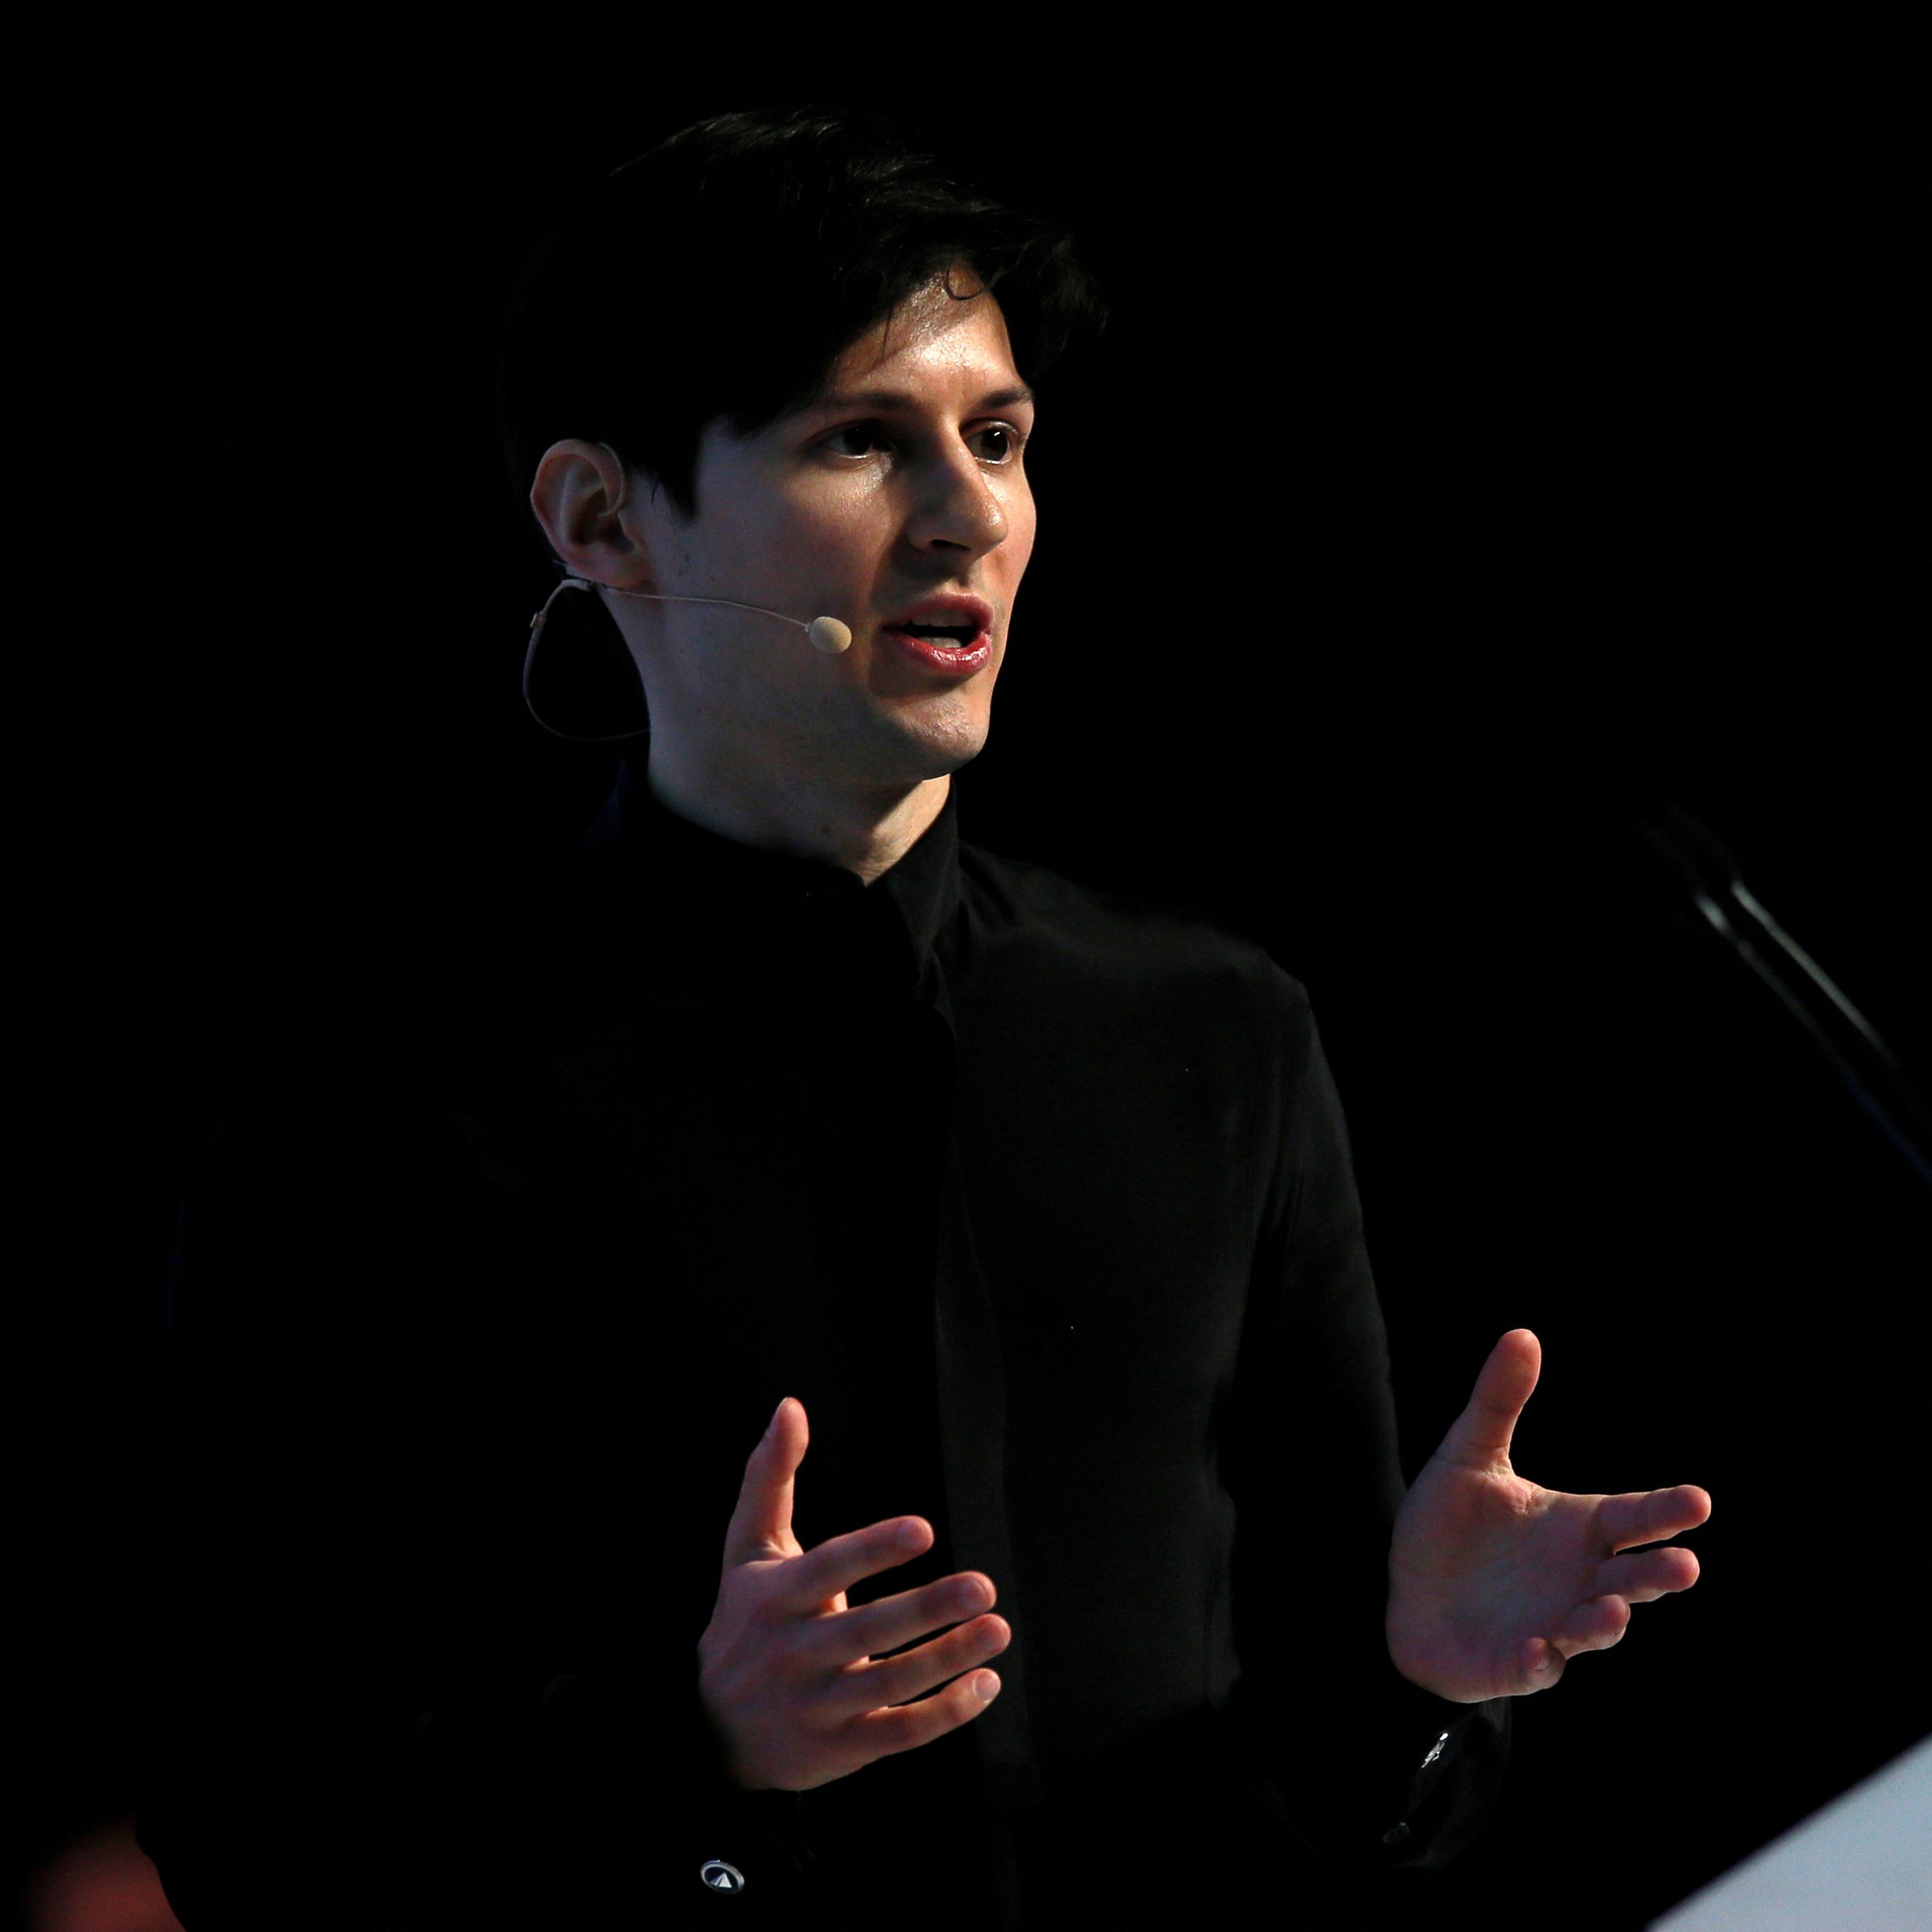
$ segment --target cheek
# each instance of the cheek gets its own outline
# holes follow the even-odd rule
[[[1006,541],[1000,546],[1010,558],[1013,575],[1018,577],[1034,553],[1034,538],[1040,526],[1030,490],[1027,490],[1012,502],[1006,503]]]
[[[877,558],[891,548],[892,527],[887,506],[876,491],[862,494],[855,491],[824,494],[805,502],[794,503],[772,536],[773,556],[787,555],[802,562],[812,574],[838,580],[870,572]]]

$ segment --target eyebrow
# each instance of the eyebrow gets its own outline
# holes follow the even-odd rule
[[[868,390],[818,400],[809,406],[813,410],[833,410],[857,406],[884,408],[910,408],[916,406],[918,399],[905,392],[882,390]],[[976,406],[982,410],[1035,401],[1034,392],[1024,385],[997,390],[981,398]]]

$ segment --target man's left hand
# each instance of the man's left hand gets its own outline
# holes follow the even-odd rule
[[[1405,1678],[1443,1698],[1462,1702],[1533,1693],[1556,1683],[1571,1655],[1616,1644],[1630,1621],[1630,1606],[1691,1587],[1700,1573],[1696,1557],[1685,1547],[1647,1548],[1705,1522],[1712,1511],[1708,1493],[1694,1485],[1612,1496],[1569,1494],[1544,1489],[1515,1474],[1508,1456],[1514,1426],[1539,1377],[1541,1346],[1532,1330],[1516,1328],[1501,1337],[1479,1375],[1469,1403],[1408,1492],[1393,1531],[1386,1634],[1391,1660]]]

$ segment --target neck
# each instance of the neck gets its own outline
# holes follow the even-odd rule
[[[870,886],[910,850],[939,816],[950,794],[950,775],[895,787],[860,791],[780,780],[753,795],[735,788],[694,783],[653,745],[646,773],[648,788],[661,804],[688,821],[742,844],[820,861],[854,872]]]

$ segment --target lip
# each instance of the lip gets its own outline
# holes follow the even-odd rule
[[[988,602],[972,593],[946,592],[932,595],[886,622],[886,628],[894,628],[914,622],[932,624],[971,623],[976,642],[992,629],[995,614]]]
[[[964,679],[984,669],[991,658],[992,642],[990,629],[982,628],[970,644],[958,649],[948,649],[934,645],[888,626],[882,628],[881,634],[892,650],[927,669],[951,677]]]

